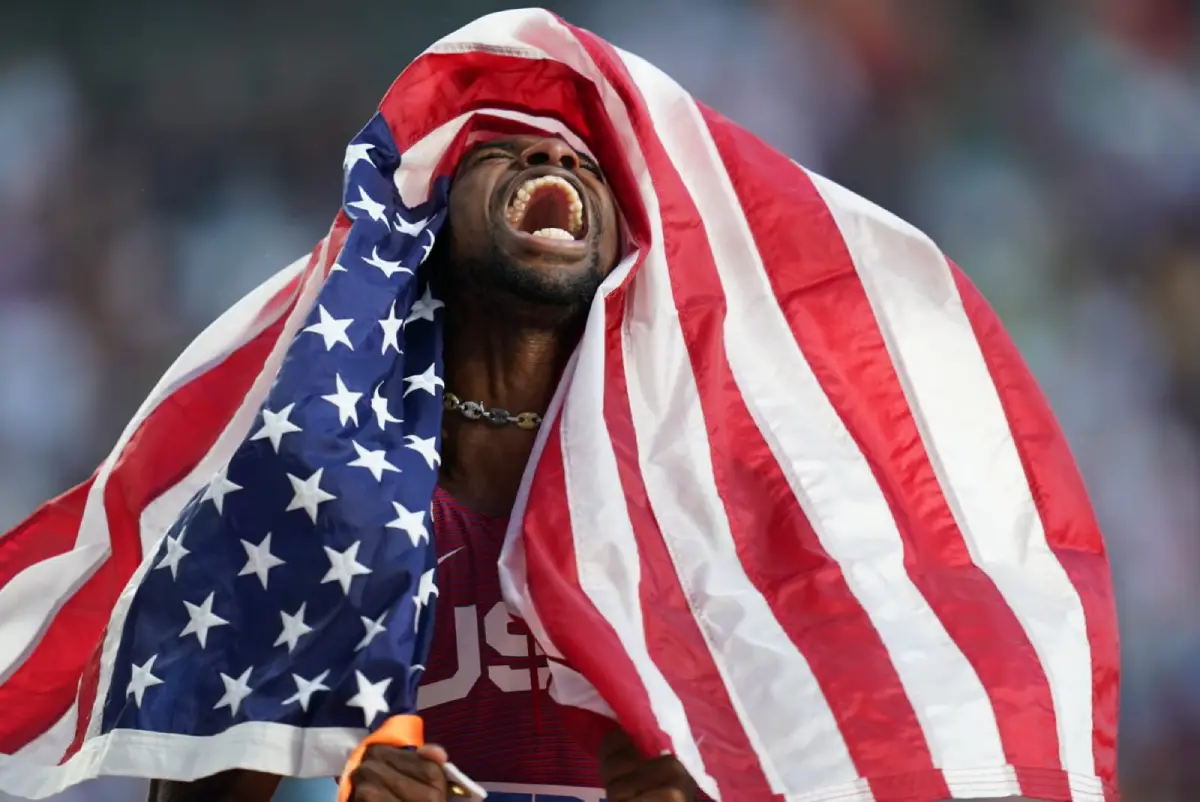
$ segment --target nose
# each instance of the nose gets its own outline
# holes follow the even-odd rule
[[[522,161],[528,166],[552,164],[573,172],[579,167],[579,159],[575,151],[564,141],[556,137],[546,137],[531,144],[522,154]]]

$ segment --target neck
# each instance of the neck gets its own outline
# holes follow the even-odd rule
[[[527,310],[508,309],[509,304],[498,304],[494,296],[489,300],[456,297],[447,303],[444,380],[446,389],[465,401],[476,401],[487,407],[499,407],[514,415],[525,412],[544,414],[557,387],[558,379],[577,342],[579,325],[573,320],[548,320]],[[479,512],[500,516],[509,515],[538,430],[523,430],[511,424],[498,427],[483,421],[472,421],[454,412],[446,411],[443,423],[442,465],[439,484],[464,505]]]

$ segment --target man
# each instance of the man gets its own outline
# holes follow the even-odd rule
[[[618,211],[599,165],[558,138],[527,135],[486,140],[469,150],[460,161],[451,187],[447,228],[431,258],[431,274],[446,305],[445,383],[456,398],[517,413],[544,414],[561,372],[576,345],[590,301],[621,255]],[[490,638],[484,647],[484,667],[516,674],[520,689],[499,686],[484,676],[460,695],[423,710],[428,736],[444,745],[411,750],[375,745],[353,777],[354,801],[431,802],[448,799],[447,780],[439,766],[449,756],[471,779],[490,785],[576,789],[603,788],[608,802],[682,802],[693,798],[694,784],[674,757],[644,760],[624,734],[614,731],[602,747],[599,765],[576,745],[556,717],[541,681],[534,689],[529,678],[541,676],[530,644],[527,667],[514,672]],[[454,671],[457,636],[453,610],[470,607],[491,612],[485,625],[509,640],[517,637],[502,610],[497,567],[508,515],[537,433],[536,427],[498,426],[451,411],[444,419],[440,489],[434,500],[435,539],[442,559],[439,606],[447,612],[437,618],[427,685]],[[232,772],[192,783],[155,783],[150,802],[198,801],[267,802],[279,778],[245,772]]]
[[[27,611],[0,627],[16,666],[0,686],[0,783],[36,799],[102,773],[158,777],[154,799],[266,799],[280,776],[333,776],[362,735],[390,713],[422,712],[433,745],[410,751],[372,746],[342,789],[359,800],[443,799],[452,759],[502,801],[688,799],[694,785],[720,799],[905,802],[984,797],[1100,802],[1114,798],[1119,655],[1104,545],[1064,440],[1014,347],[974,288],[923,233],[783,156],[706,107],[651,65],[537,9],[488,16],[437,43],[405,70],[347,152],[342,212],[313,256],[277,274],[205,332],[157,386],[93,481],[46,507],[0,543]]]
[[[576,343],[587,305],[618,260],[619,223],[614,201],[599,166],[557,137],[515,136],[486,141],[469,150],[459,163],[450,195],[447,231],[432,258],[432,275],[446,304],[446,381],[448,392],[490,408],[541,416],[549,403],[560,374]],[[464,695],[423,710],[428,733],[441,744],[413,750],[373,745],[352,778],[355,802],[438,802],[451,798],[447,779],[440,767],[451,756],[464,773],[488,785],[585,789],[602,782],[608,802],[681,802],[694,798],[695,785],[675,757],[644,759],[623,732],[613,731],[601,748],[599,766],[575,744],[548,708],[540,718],[535,715],[541,690],[527,679],[523,690],[513,691],[486,680],[476,682]],[[527,462],[537,429],[511,425],[497,427],[453,413],[444,420],[443,459],[434,511],[435,537],[443,563],[442,606],[497,610],[502,606],[495,567],[521,474],[512,467]],[[188,800],[267,802],[279,778],[250,772],[231,772],[192,783],[158,782],[152,788],[149,802],[184,802]],[[429,682],[437,683],[439,665],[453,665],[456,639],[452,617],[437,618]],[[489,642],[484,663],[512,671]],[[531,644],[526,677],[539,677]],[[504,634],[513,634],[505,616]]]

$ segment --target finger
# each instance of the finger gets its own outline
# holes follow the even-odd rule
[[[678,760],[672,756],[665,756],[640,763],[636,769],[621,775],[605,783],[609,802],[625,802],[657,800],[689,800],[694,794],[694,784],[686,770]]]
[[[695,798],[685,790],[676,788],[667,788],[663,789],[657,789],[637,796],[630,802],[691,802]]]
[[[352,798],[353,802],[393,802],[398,799],[407,802],[445,802],[447,795],[444,780],[438,785],[429,783],[398,770],[383,762],[364,762],[351,776],[353,792]]]
[[[637,770],[641,766],[645,759],[631,739],[623,731],[617,730],[607,735],[600,744],[599,755],[599,769],[602,782],[606,787],[614,780]]]
[[[362,764],[380,768],[409,777],[420,783],[445,790],[446,781],[439,763],[420,754],[412,749],[375,744],[366,750]],[[434,747],[439,751],[444,755],[444,750]]]
[[[448,755],[445,749],[439,745],[435,744],[426,744],[416,749],[416,754],[421,757],[440,766],[445,764],[448,760]]]

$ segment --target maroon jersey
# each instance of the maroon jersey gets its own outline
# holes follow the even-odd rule
[[[426,722],[426,738],[446,747],[452,761],[470,777],[488,789],[491,802],[599,802],[603,797],[595,758],[584,751],[565,729],[557,706],[546,691],[549,675],[548,663],[522,623],[511,616],[501,597],[498,567],[507,521],[468,510],[439,489],[433,500],[434,533],[439,557],[437,615],[431,652],[419,697],[420,711]]]

